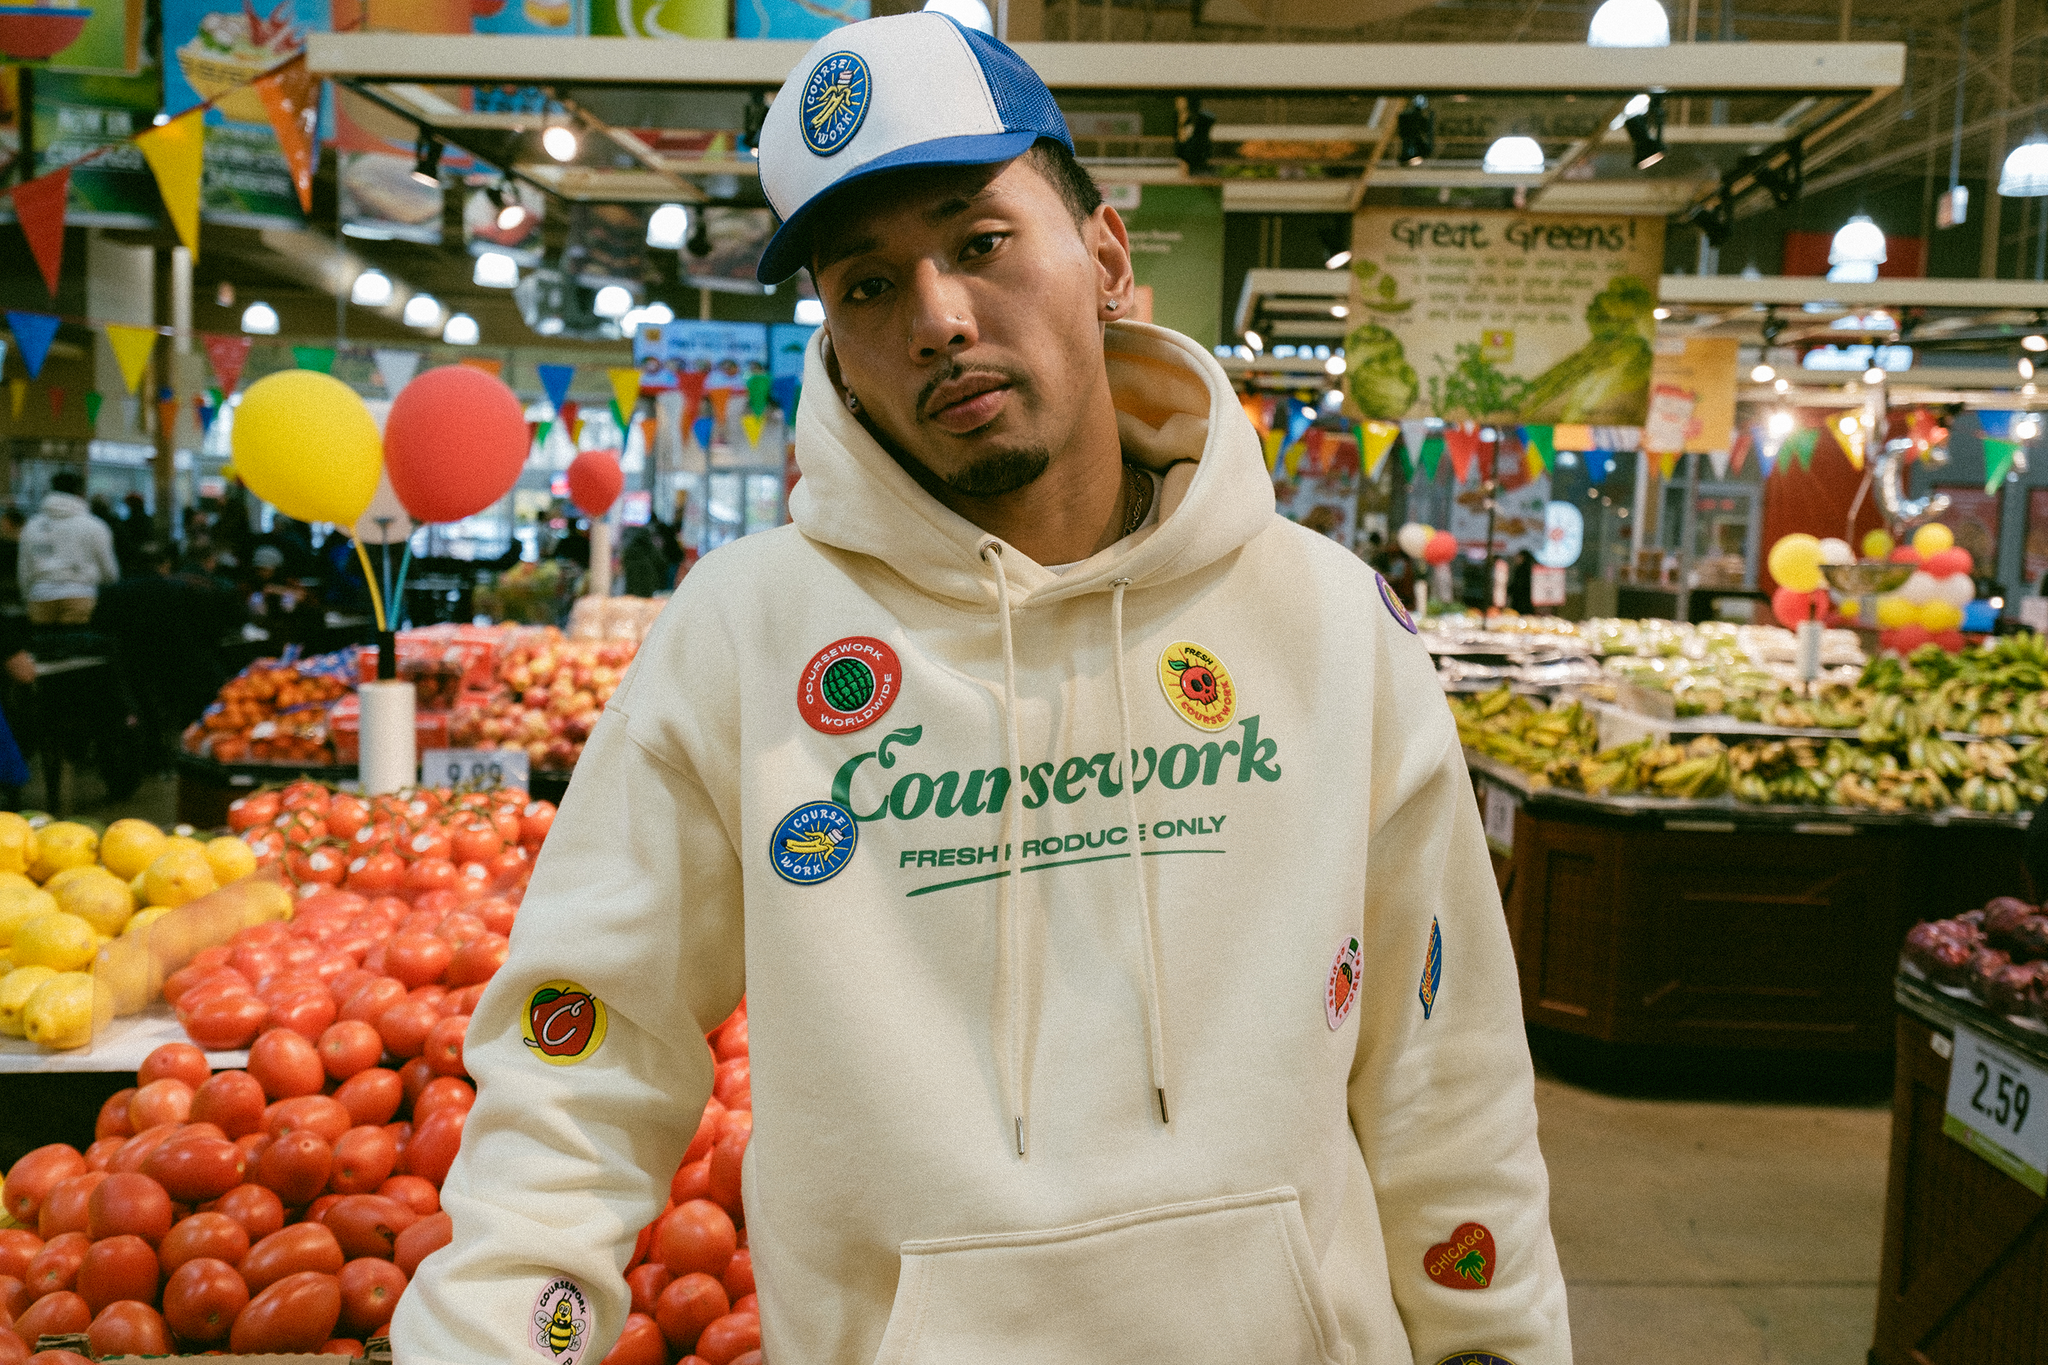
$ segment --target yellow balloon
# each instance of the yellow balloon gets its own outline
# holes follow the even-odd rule
[[[1783,537],[1771,547],[1767,562],[1771,576],[1779,586],[1798,592],[1811,592],[1821,587],[1824,581],[1821,571],[1821,547],[1818,538],[1805,533],[1793,533]]]
[[[1847,598],[1840,602],[1837,609],[1840,616],[1849,619],[1857,619],[1860,615],[1860,600],[1856,598]]]
[[[1884,630],[1918,622],[1919,616],[1918,606],[1894,593],[1876,598],[1877,625]]]
[[[1862,555],[1868,559],[1885,559],[1897,545],[1894,539],[1888,532],[1880,528],[1874,528],[1866,533],[1861,542]]]
[[[1924,559],[1954,546],[1954,537],[1949,528],[1939,523],[1931,523],[1916,529],[1912,539],[1912,546]]]
[[[291,518],[352,526],[374,497],[384,461],[376,423],[352,389],[333,377],[304,369],[270,374],[247,387],[234,414],[232,444],[234,464],[247,488]]]
[[[1920,604],[1918,611],[1918,623],[1930,631],[1938,632],[1959,628],[1963,620],[1964,613],[1961,609],[1946,601],[1933,601]]]

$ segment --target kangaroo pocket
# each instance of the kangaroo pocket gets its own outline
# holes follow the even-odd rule
[[[1285,1189],[1168,1205],[1061,1228],[903,1243],[899,1285],[875,1365],[986,1365],[1150,1361],[1197,1365],[1258,1361],[1265,1365],[1348,1365],[1353,1355],[1339,1337],[1334,1311],[1321,1286],[1295,1191]]]

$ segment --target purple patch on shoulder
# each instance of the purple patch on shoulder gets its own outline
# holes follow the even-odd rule
[[[1380,595],[1387,608],[1396,621],[1411,634],[1419,633],[1411,613],[1402,606],[1387,580],[1382,576],[1375,574]]]

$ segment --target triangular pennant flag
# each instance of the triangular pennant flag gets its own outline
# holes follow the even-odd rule
[[[715,425],[712,417],[707,414],[696,419],[691,428],[691,433],[698,446],[707,451],[711,448]]]
[[[750,411],[741,415],[741,424],[749,446],[758,445],[765,423],[765,418]]]
[[[2011,439],[2013,421],[2019,415],[2013,411],[1984,410],[1976,413],[1980,435],[1986,439]]]
[[[1819,434],[1816,428],[1802,428],[1789,435],[1782,444],[1781,454],[1789,455],[1802,470],[1809,470]]]
[[[204,395],[196,394],[191,396],[195,419],[199,427],[202,437],[209,432],[213,420],[217,412],[217,408],[210,404]]]
[[[1548,467],[1540,451],[1534,443],[1524,445],[1523,460],[1523,472],[1526,478],[1531,480],[1548,472]]]
[[[1358,425],[1358,439],[1362,472],[1369,478],[1376,477],[1396,437],[1402,433],[1398,423],[1376,419],[1370,419]]]
[[[136,135],[133,140],[154,174],[163,203],[178,238],[196,260],[199,255],[199,207],[205,134],[204,107],[198,107]]]
[[[1417,456],[1417,462],[1423,478],[1428,481],[1435,481],[1439,465],[1446,448],[1444,438],[1440,435],[1431,435],[1424,438]]]
[[[1731,461],[1731,452],[1727,450],[1708,451],[1708,459],[1717,480],[1725,480],[1728,475]]]
[[[651,458],[654,450],[658,429],[658,425],[655,418],[651,416],[641,420],[638,424],[642,442],[643,455]]]
[[[704,394],[708,371],[679,371],[676,376],[678,391],[684,396],[684,409],[681,415],[681,422],[686,430],[694,422]]]
[[[1719,473],[1716,477],[1725,477],[1727,472],[1739,473],[1745,462],[1749,450],[1753,443],[1754,433],[1752,428],[1741,428],[1735,434],[1735,439],[1729,455],[1726,472]]]
[[[224,394],[231,394],[237,385],[253,343],[251,337],[240,335],[204,334],[202,340],[211,366]]]
[[[1266,466],[1271,474],[1278,465],[1284,437],[1284,431],[1267,430],[1261,437],[1262,448]]]
[[[139,393],[139,388],[158,337],[157,332],[152,328],[110,323],[105,328],[107,340],[114,353],[125,384],[131,394]]]
[[[334,347],[294,346],[291,349],[295,366],[300,369],[325,374],[330,374],[337,353]]]
[[[734,391],[728,388],[706,389],[705,396],[715,424],[723,425],[726,420],[727,407]]]
[[[1860,415],[1855,413],[1843,413],[1830,420],[1829,427],[1838,445],[1852,466],[1859,471],[1865,466],[1865,434]]]
[[[495,378],[502,378],[503,359],[478,357],[466,357],[457,363],[479,370]]]
[[[289,168],[303,213],[311,214],[312,188],[318,144],[314,136],[319,116],[320,82],[308,70],[303,55],[253,82]]]
[[[557,405],[555,422],[560,425],[573,444],[575,435],[580,426],[580,404],[571,400],[564,400]]]
[[[95,389],[87,393],[84,400],[89,425],[96,427],[98,415],[103,403],[103,395]]]
[[[1411,474],[1419,467],[1423,448],[1428,438],[1429,424],[1424,420],[1403,420],[1399,424],[1402,433],[1405,461]]]
[[[56,419],[61,418],[64,406],[66,391],[62,386],[52,385],[48,387],[48,396],[52,418]]]
[[[1986,493],[1994,493],[2007,478],[2013,467],[2020,443],[2014,440],[2000,439],[1986,439],[1982,442],[1987,476],[1985,486]]]
[[[65,214],[68,193],[69,167],[64,167],[15,186],[8,193],[12,195],[17,220],[53,299],[56,295],[63,251]]]
[[[1784,437],[1772,434],[1768,426],[1752,427],[1753,441],[1757,454],[1759,473],[1762,478],[1768,480],[1771,476],[1784,441]]]
[[[569,430],[572,447],[581,450],[581,443],[587,423],[580,417]]]
[[[1446,428],[1444,439],[1452,464],[1454,483],[1462,483],[1469,478],[1479,460],[1481,441],[1477,424],[1467,421]]]
[[[12,418],[17,421],[21,418],[29,381],[19,377],[9,380],[9,391],[11,414]]]
[[[748,374],[746,381],[749,410],[758,416],[765,412],[769,399],[770,377],[765,372]]]
[[[1283,450],[1291,449],[1300,442],[1315,420],[1315,410],[1304,404],[1290,404],[1287,414]]]
[[[800,380],[795,376],[782,376],[773,380],[770,386],[770,399],[784,414],[786,422],[793,423],[800,389]]]
[[[53,315],[9,310],[5,315],[21,354],[30,379],[38,378],[50,346],[57,332],[61,320]]]
[[[1614,461],[1611,453],[1595,450],[1580,452],[1586,470],[1589,485],[1599,487],[1614,467]]]
[[[628,429],[627,418],[616,399],[608,401],[608,408],[614,421],[623,432]]]
[[[556,364],[541,364],[536,366],[536,371],[550,404],[558,413],[567,401],[575,370],[574,365]]]
[[[380,348],[373,351],[373,360],[388,397],[394,397],[410,383],[418,368],[421,357],[418,352],[393,348]]]
[[[608,368],[607,374],[610,381],[622,430],[626,426],[638,402],[641,374],[637,368],[629,367]]]
[[[1554,469],[1556,448],[1554,426],[1522,426],[1521,436],[1527,450],[1539,457],[1544,471]]]
[[[1671,479],[1681,455],[1677,452],[1663,452],[1657,454],[1653,457],[1657,462],[1660,478],[1666,480]]]

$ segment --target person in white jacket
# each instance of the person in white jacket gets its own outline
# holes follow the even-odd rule
[[[929,11],[847,25],[811,49],[771,107],[759,150],[763,187],[785,221],[761,263],[764,280],[811,268],[828,320],[807,354],[790,525],[709,554],[681,584],[592,735],[465,1047],[480,1092],[443,1193],[454,1241],[423,1262],[391,1325],[397,1365],[595,1365],[623,1327],[633,1235],[657,1210],[714,1080],[704,1034],[747,994],[754,1118],[743,1183],[766,1359],[776,1365],[1031,1365],[1140,1361],[1192,1365],[1568,1365],[1571,1348],[1510,944],[1453,722],[1412,621],[1378,575],[1342,548],[1277,516],[1259,443],[1227,378],[1202,345],[1126,317],[1135,294],[1125,229],[1074,162],[1062,116],[1028,66],[995,41]]]
[[[18,552],[18,581],[30,623],[37,625],[84,625],[90,620],[100,586],[118,580],[119,572],[110,528],[93,513],[84,497],[84,480],[76,471],[60,470],[51,480],[52,490],[22,530]]]

